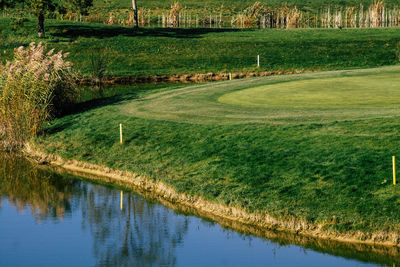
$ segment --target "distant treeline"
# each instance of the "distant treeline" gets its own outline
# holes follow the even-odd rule
[[[287,5],[294,6],[302,10],[317,10],[321,8],[340,6],[359,6],[361,3],[364,7],[369,5],[375,0],[283,0],[285,1],[279,0],[137,0],[138,7],[155,10],[162,10],[168,9],[177,2],[182,6],[192,10],[197,10],[200,12],[206,10],[214,12],[223,12],[224,15],[233,15],[252,5],[257,1],[272,8],[277,8],[286,3]],[[128,9],[132,7],[132,0],[93,0],[94,6],[95,8],[112,10],[113,9]],[[399,5],[399,0],[384,0],[388,7],[391,7]]]
[[[217,9],[205,8],[201,10],[184,6],[179,1],[167,8],[144,8],[139,6],[138,17],[139,26],[176,27],[206,27],[259,28],[360,28],[393,27],[400,25],[400,5],[388,4],[384,1],[374,1],[366,5],[360,2],[356,5],[343,5],[324,6],[317,9],[303,8],[285,3],[278,6],[258,1],[236,12],[231,8],[221,7]],[[70,12],[61,13],[55,12],[48,14],[49,18],[64,20],[93,22],[111,25],[134,26],[136,22],[134,14],[131,8],[113,8],[98,4],[90,10],[85,17],[78,13]],[[26,15],[26,12],[20,9],[13,9],[2,12],[4,17],[12,17]]]

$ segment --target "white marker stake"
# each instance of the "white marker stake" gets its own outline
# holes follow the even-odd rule
[[[260,57],[258,54],[257,59],[257,67],[260,67]]]

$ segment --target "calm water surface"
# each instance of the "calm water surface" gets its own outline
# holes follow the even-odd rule
[[[39,169],[25,160],[0,154],[0,266],[325,266],[376,266],[400,264],[388,256],[378,256],[368,252],[355,252],[335,247],[334,249],[322,248],[317,245],[306,248],[283,241],[277,240],[272,241],[222,228],[216,223],[200,218],[176,213],[156,202],[148,200],[132,192],[124,192],[122,211],[120,207],[121,189],[114,188],[88,182],[69,175],[62,175]]]

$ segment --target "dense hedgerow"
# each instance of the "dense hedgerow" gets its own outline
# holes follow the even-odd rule
[[[20,47],[14,50],[14,59],[11,61],[7,61],[4,65],[0,64],[0,138],[4,146],[8,148],[13,148],[21,146],[25,141],[34,136],[40,131],[43,124],[53,116],[62,112],[77,99],[78,91],[75,83],[76,79],[71,67],[71,63],[65,60],[67,54],[63,54],[61,50],[55,54],[54,50],[47,51],[46,45],[30,43],[29,47]]]

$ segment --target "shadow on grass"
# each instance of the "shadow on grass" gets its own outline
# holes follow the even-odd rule
[[[134,99],[138,99],[137,95],[136,93],[132,93],[128,95],[120,95],[111,97],[96,99],[76,104],[72,106],[67,109],[61,114],[55,117],[59,118],[80,113],[109,105],[115,105],[120,103],[124,101],[129,101]],[[62,131],[68,128],[74,124],[69,120],[68,120],[60,124],[54,125],[43,130],[42,135],[51,135]]]
[[[81,37],[107,38],[119,36],[138,37],[147,37],[145,36],[158,37],[183,38],[201,38],[201,35],[211,33],[234,32],[240,30],[236,29],[222,29],[192,28],[188,29],[176,28],[145,28],[123,27],[95,25],[80,25],[69,24],[65,25],[60,25],[48,26],[54,31],[53,36],[74,39]]]
[[[124,95],[120,95],[104,98],[95,99],[84,102],[78,103],[72,106],[68,109],[61,115],[59,117],[81,113],[90,110],[100,108],[105,106],[114,105],[118,104],[124,101],[128,101],[136,99],[138,99],[137,93],[129,93],[131,94]]]
[[[55,134],[59,132],[61,132],[66,129],[72,126],[73,124],[70,122],[67,122],[56,125],[52,125],[51,127],[46,127],[45,130],[44,128],[40,134],[41,135],[43,136]]]

